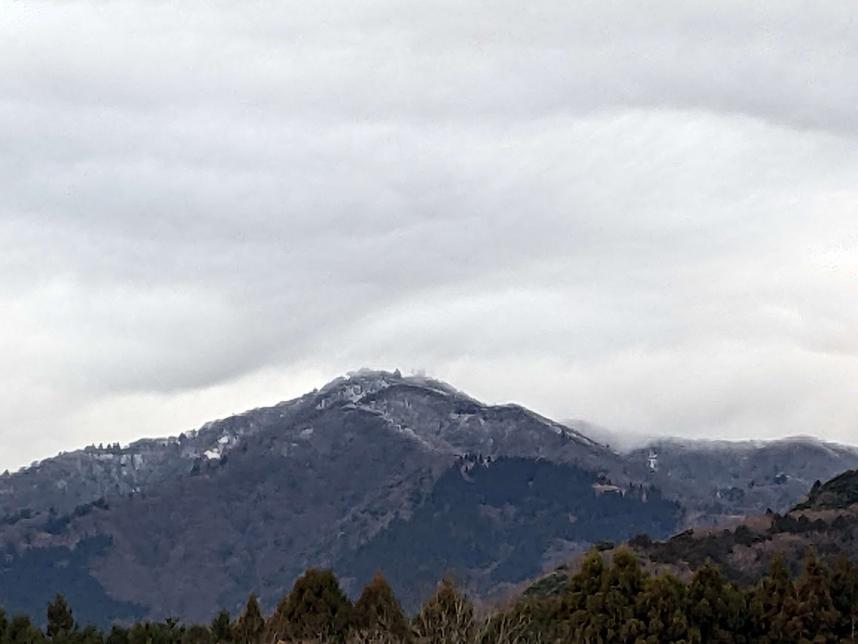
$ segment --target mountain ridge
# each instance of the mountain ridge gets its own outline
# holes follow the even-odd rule
[[[414,387],[416,391],[450,397],[463,409],[470,405],[484,408],[497,415],[507,414],[527,416],[557,434],[574,440],[608,460],[615,459],[606,448],[575,431],[518,405],[487,405],[440,381],[422,376],[403,376],[398,372],[360,370],[334,380],[307,394],[266,407],[260,407],[205,423],[198,428],[169,437],[140,439],[122,447],[116,444],[105,447],[88,446],[45,459],[11,473],[0,474],[0,515],[26,508],[40,510],[53,507],[59,511],[71,511],[79,504],[88,503],[107,496],[140,493],[149,486],[170,478],[191,473],[194,469],[218,460],[262,427],[282,419],[295,421],[312,407],[320,411],[334,404],[357,405],[364,399],[377,404],[360,406],[384,415],[385,399],[380,393],[392,387]],[[420,436],[411,434],[426,446],[451,454],[463,453],[476,445],[454,445],[438,436]],[[67,488],[72,477],[87,484],[76,493]],[[13,498],[19,499],[15,508],[9,500]]]
[[[164,439],[145,439],[126,445],[76,450],[0,478],[0,602],[23,610],[46,603],[36,579],[52,579],[92,619],[176,615],[205,619],[221,606],[234,611],[252,590],[266,603],[281,595],[307,567],[333,566],[348,592],[359,588],[375,566],[384,568],[406,605],[413,606],[442,574],[453,571],[476,596],[519,584],[597,541],[626,539],[643,530],[663,538],[701,517],[713,522],[771,501],[777,506],[794,502],[792,478],[858,465],[848,452],[820,452],[796,443],[763,450],[760,463],[753,457],[728,466],[729,451],[705,455],[663,454],[654,469],[648,454],[622,455],[575,430],[515,404],[487,405],[441,381],[393,372],[363,370],[337,379],[303,396],[206,423],[197,430]],[[708,479],[713,467],[733,485],[730,489]],[[749,489],[745,479],[759,473],[759,482]],[[17,583],[17,599],[2,592]],[[674,456],[684,468],[671,466]]]
[[[823,483],[816,481],[805,497],[782,514],[768,510],[764,514],[748,517],[729,526],[688,528],[664,540],[652,539],[649,535],[641,534],[617,545],[612,543],[600,548],[603,558],[609,559],[622,549],[630,549],[648,570],[665,571],[687,579],[708,562],[716,565],[730,580],[740,584],[754,584],[768,571],[777,558],[794,574],[798,574],[809,553],[832,566],[841,558],[858,560],[858,469],[847,471]],[[581,557],[563,563],[553,571],[530,582],[522,590],[526,596],[543,597],[562,593],[571,577],[581,564]]]

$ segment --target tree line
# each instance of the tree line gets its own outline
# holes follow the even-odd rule
[[[444,579],[412,618],[406,615],[389,584],[377,573],[352,604],[330,570],[309,569],[266,617],[255,595],[250,596],[243,610],[234,619],[223,610],[207,625],[185,625],[174,619],[118,625],[103,633],[95,627],[78,625],[66,600],[60,594],[48,605],[43,629],[24,615],[8,616],[0,609],[0,644],[275,644],[279,642],[347,644],[439,643],[446,644],[497,644],[569,642],[587,644],[813,644],[858,642],[858,567],[843,556],[829,567],[808,550],[801,573],[792,577],[783,559],[774,558],[767,574],[752,585],[738,585],[725,578],[714,564],[706,562],[687,581],[667,572],[650,573],[629,549],[618,549],[611,558],[595,549],[584,557],[580,567],[560,591],[548,596],[523,596],[505,606],[480,611],[450,579]]]

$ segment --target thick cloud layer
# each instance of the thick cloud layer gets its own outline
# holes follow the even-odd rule
[[[767,437],[804,433],[858,444],[858,38],[858,9],[850,3],[726,2],[706,8],[681,1],[631,6],[624,2],[180,2],[8,2],[0,15],[0,413],[0,469],[92,442],[178,433],[212,418],[295,395],[360,366],[425,370],[489,401],[516,400],[558,418],[579,417],[619,430],[712,437]]]

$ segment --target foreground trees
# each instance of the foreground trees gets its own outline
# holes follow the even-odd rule
[[[107,633],[78,625],[66,600],[58,595],[47,608],[44,631],[24,616],[8,617],[0,608],[0,644],[275,644],[285,642],[360,644],[426,643],[459,644],[576,642],[597,644],[709,644],[812,644],[858,642],[858,567],[843,557],[830,569],[809,551],[801,573],[793,579],[784,561],[775,558],[767,575],[753,585],[740,587],[724,578],[717,568],[706,563],[686,581],[667,573],[653,574],[643,569],[631,551],[619,550],[609,562],[596,550],[587,555],[562,592],[548,597],[524,597],[502,609],[478,613],[471,601],[448,579],[443,579],[410,622],[386,581],[379,573],[369,582],[353,606],[331,571],[311,569],[301,576],[267,619],[253,594],[234,622],[226,611],[221,611],[208,626],[185,626],[171,619],[158,623],[142,622],[126,627],[116,625]]]
[[[345,642],[351,623],[352,606],[340,587],[336,578],[330,570],[310,569],[296,581],[291,592],[283,598],[269,621],[267,632],[267,641],[310,641]]]
[[[376,573],[372,580],[364,589],[354,607],[352,625],[354,631],[361,634],[367,640],[382,640],[386,635],[397,641],[409,641],[411,637],[411,629],[404,613],[390,586],[380,573]]]

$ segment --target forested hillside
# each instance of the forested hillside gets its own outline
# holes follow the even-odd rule
[[[12,612],[38,613],[56,591],[64,594],[82,619],[105,627],[115,619],[205,619],[219,606],[237,613],[250,591],[257,593],[262,607],[270,610],[307,568],[332,568],[347,595],[354,600],[376,570],[382,571],[408,611],[416,610],[442,576],[451,572],[473,597],[485,600],[505,594],[599,542],[617,543],[643,532],[656,541],[694,523],[764,511],[763,502],[774,501],[774,512],[787,511],[809,488],[796,482],[858,465],[858,452],[803,440],[736,448],[737,462],[731,465],[729,444],[713,450],[685,446],[650,456],[621,454],[579,432],[515,404],[486,405],[440,381],[397,373],[364,371],[336,380],[299,398],[212,422],[176,437],[88,448],[62,455],[0,478],[0,602]],[[766,561],[737,565],[758,575]]]
[[[725,578],[712,563],[703,565],[686,581],[667,573],[654,575],[643,569],[631,550],[618,550],[609,561],[594,549],[564,586],[548,596],[530,594],[502,607],[480,610],[449,580],[444,580],[413,616],[406,615],[383,576],[376,575],[353,604],[342,591],[335,576],[328,570],[308,570],[270,614],[264,616],[255,596],[251,596],[240,614],[232,616],[222,611],[208,624],[191,625],[172,620],[115,625],[108,631],[78,625],[65,599],[58,595],[47,608],[42,630],[25,616],[8,617],[0,611],[0,644],[264,644],[275,642],[378,644],[400,642],[457,644],[595,642],[625,644],[687,643],[788,644],[854,642],[858,623],[858,568],[843,557],[830,569],[808,551],[801,572],[794,578],[780,559],[774,560],[768,573],[753,584],[737,585]]]
[[[522,458],[491,463],[477,456],[458,460],[454,470],[441,475],[428,501],[406,521],[397,521],[377,540],[360,550],[352,565],[356,573],[377,569],[353,601],[332,570],[307,569],[268,609],[252,593],[240,611],[221,610],[206,624],[187,623],[171,617],[160,621],[139,620],[133,606],[101,605],[102,614],[124,609],[124,618],[98,628],[86,617],[76,622],[65,596],[55,595],[43,616],[14,610],[0,613],[0,644],[270,644],[274,642],[343,643],[443,642],[453,644],[593,642],[631,644],[703,644],[854,643],[858,629],[858,494],[858,471],[847,472],[824,484],[816,483],[805,501],[783,516],[773,512],[725,530],[686,531],[664,542],[641,534],[619,548],[603,541],[573,565],[561,567],[506,601],[476,602],[448,576],[411,609],[403,604],[379,568],[421,580],[438,567],[438,543],[450,541],[464,552],[462,562],[477,569],[519,561],[517,553],[541,553],[547,536],[565,532],[569,538],[595,539],[623,514],[634,517],[643,502],[662,509],[640,515],[647,520],[661,516],[649,529],[665,529],[677,508],[650,489],[629,487],[624,493],[605,479],[593,484],[586,472]],[[3,604],[14,607],[34,587],[47,597],[60,582],[48,565],[45,576],[5,578]],[[409,562],[389,557],[405,539],[423,543],[411,565],[419,570],[415,576],[404,573]],[[494,532],[501,513],[511,511],[502,530]],[[469,516],[487,514],[486,523],[473,523]],[[56,569],[76,566],[73,555]]]

